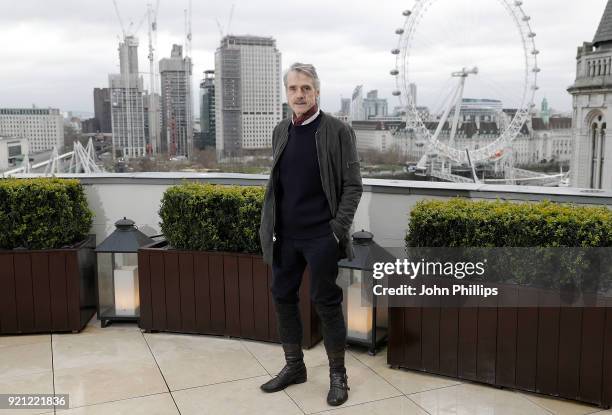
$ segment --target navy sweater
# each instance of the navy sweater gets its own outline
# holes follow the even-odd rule
[[[298,126],[290,124],[288,141],[279,161],[278,170],[277,207],[277,224],[276,229],[279,235],[296,239],[306,239],[324,236],[332,232],[329,222],[332,218],[330,208],[322,187],[316,147],[315,134],[321,122],[321,114],[309,124]]]

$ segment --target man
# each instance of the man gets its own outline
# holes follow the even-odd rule
[[[273,273],[272,293],[277,315],[279,335],[285,355],[286,365],[276,377],[261,386],[265,392],[277,392],[292,384],[303,383],[307,378],[302,349],[302,327],[298,305],[298,292],[305,267],[309,266],[311,282],[310,296],[321,321],[325,347],[330,367],[330,389],[326,401],[333,406],[342,405],[348,398],[348,380],[344,362],[346,339],[346,328],[342,309],[343,291],[336,283],[339,259],[353,256],[349,232],[362,192],[362,184],[354,133],[351,127],[337,119],[322,112],[318,107],[320,84],[314,65],[294,63],[283,77],[288,102],[294,114],[292,118],[281,121],[273,131],[273,162],[262,210],[260,236],[264,260],[272,265]]]

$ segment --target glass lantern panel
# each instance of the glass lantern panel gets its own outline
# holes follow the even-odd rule
[[[115,312],[117,316],[122,316],[139,317],[139,296],[138,273],[138,258],[137,253],[114,253],[114,260],[113,274],[114,278],[114,298]]]
[[[114,314],[114,295],[113,266],[112,253],[97,253],[97,265],[98,271],[97,275],[98,281],[98,296],[99,316],[100,318]]]
[[[367,279],[364,279],[363,271],[350,269],[340,268],[339,273],[339,282],[344,294],[343,309],[347,331],[347,339],[368,342],[372,340],[373,309],[371,300],[367,294],[371,287],[364,287],[364,283],[368,284]]]

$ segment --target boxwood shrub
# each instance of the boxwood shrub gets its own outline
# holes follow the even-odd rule
[[[410,213],[409,229],[406,238],[406,246],[411,247],[612,247],[612,211],[604,207],[586,207],[555,203],[548,201],[533,203],[515,203],[500,201],[476,201],[457,198],[448,200],[428,200],[419,202]]]
[[[406,248],[412,256],[421,255],[434,260],[477,261],[487,257],[487,281],[505,281],[544,287],[579,287],[588,292],[609,289],[612,284],[612,258],[608,247],[612,247],[612,211],[604,207],[585,207],[546,201],[535,203],[516,203],[499,201],[477,201],[457,198],[449,200],[428,200],[419,202],[410,212],[409,229],[406,236]]]
[[[89,207],[81,184],[76,180],[38,178],[36,179],[0,179],[0,249],[13,249],[17,248],[36,249],[51,249],[69,246],[84,239],[89,232],[92,222],[93,214]]]
[[[161,229],[169,244],[173,248],[185,250],[201,250],[252,253],[257,253],[261,251],[258,232],[264,193],[263,187],[225,186],[208,184],[186,183],[168,188],[163,196],[159,213],[161,220]]]

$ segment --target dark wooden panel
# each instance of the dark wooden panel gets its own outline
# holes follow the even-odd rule
[[[497,338],[495,380],[496,384],[508,387],[515,387],[516,381],[517,346],[518,334],[517,330],[518,322],[518,309],[508,305],[516,305],[518,301],[518,287],[514,286],[505,286],[500,287],[499,300],[500,308],[498,309],[497,320],[498,329]]]
[[[477,380],[478,345],[478,307],[464,307],[459,310],[458,349],[458,377],[466,379],[473,380]]]
[[[561,308],[560,314],[559,354],[558,391],[560,396],[571,399],[577,399],[579,395],[580,364],[581,352],[582,314],[582,308]]]
[[[454,377],[458,377],[458,340],[459,318],[459,307],[446,307],[441,309],[440,314],[440,374]]]
[[[180,282],[180,304],[181,326],[183,331],[190,332],[196,332],[195,300],[195,288],[194,277],[193,254],[189,252],[182,252],[178,254]]]
[[[66,261],[67,287],[68,318],[70,326],[70,330],[81,330],[81,319],[80,300],[81,296],[80,281],[80,274],[77,251],[69,252],[63,254]]]
[[[40,252],[31,254],[31,259],[33,286],[34,316],[35,324],[35,331],[41,332],[48,331],[51,326],[52,321],[51,317],[50,294],[50,284],[49,269],[48,254]]]
[[[226,325],[225,308],[225,292],[224,283],[223,262],[223,258],[222,254],[210,253],[208,258],[209,262],[209,272],[211,307],[211,332],[215,334],[224,334]]]
[[[238,267],[238,260],[237,256],[230,254],[224,254],[223,259],[224,269],[226,318],[226,335],[237,337],[240,337],[240,307],[239,290]]]
[[[150,256],[149,264],[150,263],[152,311],[152,329],[159,330],[167,330],[166,307],[166,292],[164,274],[164,254],[155,254]]]
[[[0,333],[14,333],[18,331],[17,309],[16,298],[16,292],[13,262],[13,254],[0,253]]]
[[[269,340],[269,327],[268,323],[269,319],[268,315],[269,311],[269,296],[267,272],[267,268],[261,257],[253,257],[252,263],[253,275],[253,297],[254,334],[254,338],[258,340]]]
[[[558,393],[558,370],[559,348],[559,337],[560,307],[546,306],[555,302],[555,293],[541,293],[540,301],[538,333],[537,372],[536,391],[540,393],[555,395]]]
[[[180,281],[178,263],[178,253],[168,251],[164,253],[164,278],[166,290],[166,309],[167,329],[171,331],[181,331],[181,298]]]
[[[140,312],[139,321],[139,327],[146,330],[150,330],[152,326],[152,319],[151,286],[150,276],[149,253],[147,250],[142,250],[138,252],[138,272]]]
[[[498,322],[497,296],[488,296],[490,297],[480,299],[480,305],[478,311],[478,321],[477,336],[478,340],[477,351],[477,379],[482,382],[494,384],[496,377],[497,334]]]
[[[525,287],[521,287],[518,292],[519,298],[518,302],[520,306],[517,311],[517,350],[516,373],[516,387],[530,391],[535,391],[537,374],[536,369],[537,359],[538,326],[539,316],[538,309],[532,305],[537,304],[538,298],[537,290]]]
[[[197,331],[200,333],[211,333],[211,304],[212,302],[210,292],[209,269],[209,257],[207,253],[201,252],[195,252],[193,255],[194,277],[195,310]]]
[[[604,352],[603,382],[602,395],[602,406],[609,408],[612,403],[612,298],[608,298],[606,302],[606,324],[605,329]]]
[[[255,338],[254,291],[254,287],[253,262],[252,257],[244,256],[239,256],[238,261],[239,300],[240,336],[246,338]]]
[[[32,285],[31,263],[29,254],[14,254],[15,281],[18,324],[20,332],[33,332],[35,328],[34,321],[34,311]]]
[[[404,335],[403,339],[404,343],[404,349],[403,354],[404,358],[402,366],[408,368],[418,370],[422,370],[422,335],[421,331],[422,325],[422,308],[418,307],[406,307],[404,310]]]
[[[387,362],[389,365],[398,366],[404,366],[404,345],[405,341],[404,330],[404,313],[405,309],[401,307],[390,307],[388,310],[388,339]]]
[[[268,291],[269,298],[268,309],[269,314],[268,318],[269,328],[269,337],[270,341],[278,342],[279,338],[277,326],[277,321],[274,303],[273,297],[271,292],[272,282],[273,282],[272,267],[266,264],[267,269]]]
[[[595,308],[589,307],[583,309],[582,332],[582,348],[580,372],[580,399],[584,401],[599,404],[602,400],[602,392],[603,360],[604,352],[603,348],[606,320],[606,312],[605,308]]]
[[[50,293],[51,297],[50,306],[52,317],[52,327],[54,331],[65,331],[69,330],[68,308],[67,301],[66,263],[63,254],[52,254],[49,259]]]
[[[429,299],[424,299],[423,304],[421,318],[421,354],[422,368],[427,371],[433,373],[439,373],[440,363],[440,312],[439,301],[429,297]]]

